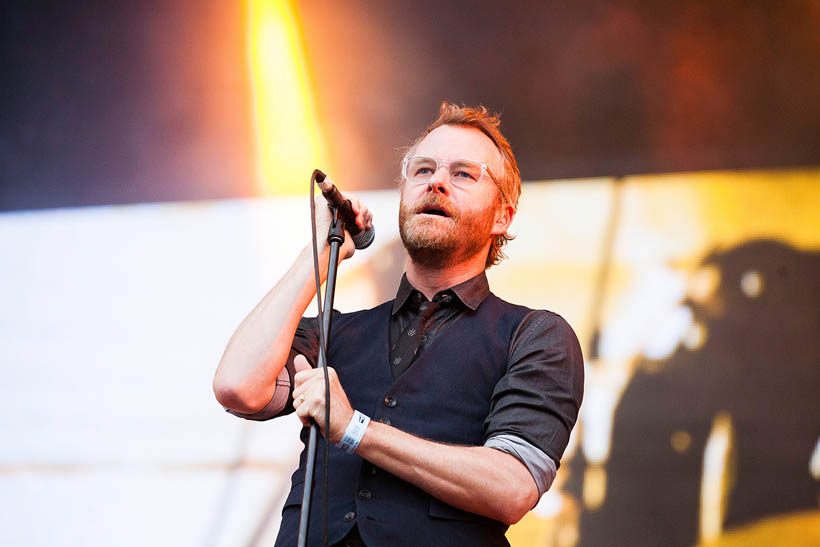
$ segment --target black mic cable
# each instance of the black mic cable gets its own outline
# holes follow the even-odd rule
[[[323,533],[322,546],[327,547],[328,543],[328,475],[329,443],[327,437],[330,425],[330,402],[329,379],[327,368],[328,364],[325,349],[325,337],[319,268],[314,189],[319,173],[325,179],[325,175],[317,169],[311,174],[310,187],[310,206],[314,271],[316,290],[317,316],[319,335],[319,348],[322,355],[322,361],[326,364],[323,368],[325,388],[325,420],[326,428],[323,473],[323,511],[322,515]],[[309,514],[307,520],[309,524]]]
[[[329,379],[327,369],[329,365],[325,351],[324,312],[322,305],[321,290],[321,283],[319,271],[318,246],[316,223],[314,188],[317,183],[330,207],[335,209],[334,221],[341,220],[353,241],[356,249],[363,249],[367,247],[373,242],[375,235],[375,230],[372,224],[369,228],[362,230],[356,223],[356,216],[349,199],[345,199],[329,178],[322,171],[315,169],[311,176],[310,185],[310,205],[312,240],[312,245],[317,305],[317,313],[320,347],[320,351],[322,355],[325,389],[325,438],[323,476],[324,485],[323,494],[323,538],[322,545],[327,546],[328,542],[328,484],[329,442],[327,435],[330,429],[330,402]]]

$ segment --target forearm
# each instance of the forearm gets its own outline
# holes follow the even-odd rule
[[[534,506],[538,498],[537,487],[527,468],[517,459],[509,454],[487,447],[473,447],[445,445],[419,438],[379,422],[371,422],[358,447],[356,453],[373,464],[413,484],[446,503],[467,511],[485,516],[510,524],[516,522]]]
[[[216,372],[213,384],[216,397],[223,406],[239,412],[252,413],[264,407],[273,395],[276,379],[287,360],[299,320],[315,294],[315,284],[311,249],[308,245],[299,255],[285,276],[270,290],[241,323],[229,341]],[[320,271],[326,271],[327,252],[320,254]]]
[[[441,501],[464,510],[510,524],[519,521],[538,501],[538,487],[526,466],[514,456],[489,447],[447,445],[420,438],[380,422],[370,421],[355,451],[360,456],[380,468],[420,488]],[[297,416],[306,427],[314,420],[330,443],[339,444],[354,413],[334,368],[327,368],[330,388],[330,432],[325,428],[325,386],[322,370],[303,367],[294,377],[293,403]]]

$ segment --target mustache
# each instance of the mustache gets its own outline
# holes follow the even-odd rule
[[[416,203],[414,207],[410,210],[413,214],[417,214],[428,208],[432,207],[444,211],[448,217],[452,218],[457,217],[457,213],[447,199],[438,194],[429,194]]]

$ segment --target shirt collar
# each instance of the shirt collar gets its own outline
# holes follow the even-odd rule
[[[470,279],[440,292],[450,291],[467,307],[474,311],[490,293],[488,281],[485,273],[483,270],[481,273]],[[392,308],[391,314],[397,313],[405,304],[416,289],[410,283],[407,279],[406,273],[402,277]]]

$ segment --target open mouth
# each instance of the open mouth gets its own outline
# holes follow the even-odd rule
[[[444,208],[438,206],[432,205],[424,205],[418,212],[418,214],[424,214],[444,217],[447,218],[450,216]]]

